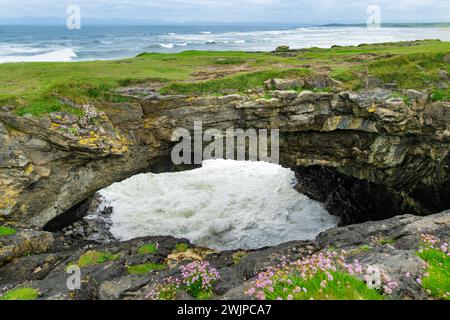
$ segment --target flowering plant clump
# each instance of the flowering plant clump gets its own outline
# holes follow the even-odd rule
[[[148,299],[155,300],[174,300],[176,297],[177,291],[184,290],[189,293],[192,297],[201,299],[211,297],[213,286],[220,278],[218,271],[214,268],[210,266],[209,262],[205,261],[196,261],[181,267],[181,273],[182,275],[181,279],[170,277],[165,279],[159,284],[153,287],[153,288],[147,296]]]
[[[162,283],[160,283],[153,287],[153,288],[150,292],[146,297],[147,299],[154,300],[175,300],[177,295],[177,293],[180,288],[180,280],[176,278],[172,277],[168,277],[170,278],[165,278]]]
[[[446,242],[441,241],[441,240],[434,236],[429,234],[422,234],[421,237],[421,242],[419,250],[419,252],[423,252],[423,251],[431,249],[435,249],[440,251],[450,256],[449,248],[449,244]]]
[[[338,253],[334,251],[315,254],[298,260],[292,263],[282,262],[280,266],[271,268],[259,274],[246,294],[254,297],[259,300],[310,300],[314,299],[325,300],[336,300],[340,299],[351,300],[367,299],[372,300],[384,299],[382,293],[390,294],[398,285],[387,276],[381,269],[373,267],[367,270],[371,273],[364,277],[364,269],[357,259],[351,263],[347,263],[345,257],[345,251]],[[367,285],[361,278],[367,278]]]
[[[392,280],[390,276],[385,273],[383,269],[382,269],[377,266],[368,266],[364,279],[369,289],[373,289],[380,290],[382,289],[385,294],[392,294],[393,291],[398,288],[398,283]]]
[[[425,261],[425,273],[419,276],[416,280],[427,292],[430,295],[439,299],[443,299],[450,300],[450,255],[448,242],[442,241],[433,235],[427,234],[422,234],[418,252],[417,254],[421,259]]]
[[[79,121],[81,126],[83,127],[87,127],[90,125],[92,125],[95,120],[98,116],[97,110],[96,109],[93,105],[87,104],[88,105],[83,105],[83,116]]]
[[[200,262],[196,261],[181,267],[182,277],[182,281],[186,288],[187,292],[195,298],[197,298],[211,294],[212,288],[213,286],[220,278],[219,274],[215,268],[211,267],[207,261],[202,261]]]

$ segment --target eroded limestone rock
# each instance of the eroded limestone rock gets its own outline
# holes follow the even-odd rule
[[[392,93],[384,88],[355,93],[349,92],[272,91],[270,100],[260,94],[192,97],[188,96],[162,96],[139,90],[124,90],[137,102],[112,104],[104,107],[88,130],[81,128],[73,115],[59,113],[41,117],[19,116],[8,110],[0,112],[0,214],[10,220],[29,226],[43,227],[48,222],[81,202],[98,190],[140,172],[169,166],[161,163],[168,160],[173,143],[170,138],[175,128],[193,129],[193,121],[201,121],[204,129],[216,128],[224,131],[229,128],[280,129],[280,164],[290,167],[325,166],[350,177],[384,186],[403,195],[404,208],[416,208],[414,212],[406,210],[399,213],[421,212],[427,214],[440,211],[449,207],[450,137],[450,103],[428,101],[426,93],[408,92],[414,101],[408,106],[403,99],[392,98]],[[72,128],[80,128],[78,132]]]

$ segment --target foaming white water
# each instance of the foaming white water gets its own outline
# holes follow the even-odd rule
[[[20,51],[13,54],[4,55],[0,55],[0,63],[19,62],[69,62],[78,57],[74,49],[70,48],[65,49],[61,49],[43,53],[33,54],[29,54],[36,52],[28,50],[20,52]]]
[[[165,36],[160,39],[169,43],[176,42],[189,42],[192,49],[223,50],[270,51],[281,45],[288,45],[295,49],[314,47],[329,48],[334,45],[348,46],[353,45],[359,45],[365,43],[376,43],[419,40],[426,39],[440,39],[446,41],[450,41],[450,28],[387,28],[369,29],[365,27],[304,27],[284,30],[239,31],[229,32],[212,32],[206,33],[202,32],[190,34],[176,34]],[[175,46],[173,51],[180,51]]]
[[[104,197],[103,206],[113,206],[111,233],[118,239],[125,240],[143,236],[169,235],[181,238],[186,238],[197,244],[220,250],[257,248],[274,245],[293,240],[313,239],[319,233],[337,225],[337,218],[330,215],[320,204],[297,192],[293,187],[295,176],[293,172],[280,166],[261,162],[241,162],[225,160],[206,160],[202,168],[178,173],[152,174],[142,174],[113,185],[99,192]]]

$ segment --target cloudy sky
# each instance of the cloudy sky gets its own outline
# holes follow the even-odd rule
[[[71,4],[76,4],[81,8],[82,18],[95,19],[134,19],[161,20],[171,22],[205,21],[218,22],[279,22],[303,24],[312,23],[351,22],[365,22],[367,18],[366,10],[369,5],[380,5],[382,12],[382,22],[411,22],[450,21],[450,0],[311,0],[146,0],[4,0],[0,0],[0,18],[31,17],[54,17],[65,18],[67,6]]]

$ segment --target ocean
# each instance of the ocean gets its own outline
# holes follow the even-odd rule
[[[133,57],[142,52],[178,52],[188,50],[208,50],[227,51],[232,50],[255,51],[270,51],[281,45],[288,45],[293,48],[321,47],[326,48],[336,45],[358,45],[364,43],[373,43],[427,39],[438,39],[450,41],[450,28],[390,28],[370,29],[362,27],[324,27],[290,26],[197,26],[176,25],[178,26],[84,26],[79,30],[70,30],[62,26],[0,26],[0,63],[13,62],[48,61],[67,61],[104,60]]]

